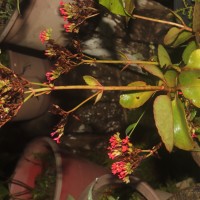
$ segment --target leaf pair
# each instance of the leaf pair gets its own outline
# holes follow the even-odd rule
[[[153,105],[155,123],[158,130],[158,132],[166,148],[169,152],[171,152],[174,146],[184,150],[192,150],[194,147],[194,143],[190,134],[188,122],[187,121],[185,112],[183,104],[179,98],[177,97],[173,100],[171,101],[170,97],[167,95],[160,95],[155,99],[154,103],[154,107]]]
[[[167,33],[164,38],[164,43],[165,45],[169,45],[174,48],[175,48],[187,41],[192,37],[193,37],[193,33],[192,33],[188,31],[186,31],[180,28],[174,27],[172,27]]]

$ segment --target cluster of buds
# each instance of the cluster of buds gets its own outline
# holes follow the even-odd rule
[[[137,148],[134,147],[130,141],[128,136],[127,136],[123,139],[120,138],[120,134],[116,133],[111,137],[109,141],[110,145],[108,148],[109,152],[108,153],[109,158],[113,160],[114,161],[111,168],[112,168],[112,173],[118,176],[123,182],[127,183],[131,182],[129,177],[139,165],[141,161],[148,157],[150,155],[154,154],[160,146],[155,147],[151,150],[144,150]]]
[[[39,34],[40,41],[43,43],[48,42],[51,38],[52,30],[53,29],[49,28],[43,31]]]
[[[94,8],[94,1],[88,0],[87,1],[83,0],[76,0],[75,2],[71,3],[65,3],[62,1],[60,1],[60,8],[59,10],[61,15],[66,23],[65,25],[64,23],[64,27],[66,31],[67,32],[78,33],[79,31],[79,26],[84,23],[87,19],[95,16],[99,14],[97,9]]]

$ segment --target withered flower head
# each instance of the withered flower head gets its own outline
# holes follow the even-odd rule
[[[1,127],[7,122],[13,118],[17,113],[23,103],[24,94],[24,90],[25,86],[28,82],[24,80],[18,76],[11,70],[0,64],[0,127]]]
[[[49,40],[47,44],[46,45],[45,55],[51,59],[55,59],[55,63],[53,69],[49,72],[47,72],[46,76],[48,81],[50,82],[56,79],[61,75],[65,73],[67,73],[71,70],[75,68],[79,65],[81,64],[83,55],[80,49],[80,42],[78,41],[71,41],[73,42],[71,50],[70,50],[55,43],[54,40]]]

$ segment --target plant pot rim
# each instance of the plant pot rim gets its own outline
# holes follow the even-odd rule
[[[93,181],[82,194],[79,200],[88,200],[88,192],[92,187],[93,194],[94,192],[93,196],[101,187],[108,185],[115,184],[124,184],[124,183],[113,175],[111,174],[106,174],[102,176]],[[148,200],[160,200],[153,188],[146,183],[147,182],[142,181],[138,178],[134,176],[130,176],[130,186],[141,194]]]

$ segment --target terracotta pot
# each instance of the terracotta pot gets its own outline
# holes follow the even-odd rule
[[[52,139],[44,137],[45,138],[39,138],[30,143],[25,150],[23,155],[19,161],[12,177],[13,182],[10,186],[10,192],[13,196],[24,192],[25,188],[16,183],[16,181],[24,184],[29,187],[33,188],[35,185],[35,181],[36,177],[40,174],[42,169],[41,166],[41,161],[35,158],[35,153],[42,153],[52,151],[55,158],[57,175],[56,173],[56,183],[54,196],[54,200],[66,200],[68,195],[72,195],[76,200],[86,187],[96,178],[101,176],[108,172],[104,168],[97,165],[88,161],[74,157],[67,156],[66,154],[61,154],[58,146]],[[31,198],[31,192],[28,190],[26,194],[22,194],[17,196],[18,198],[23,200]]]
[[[45,59],[24,54],[15,51],[9,50],[8,51],[9,59],[10,63],[9,67],[17,74],[23,77],[29,81],[41,83],[45,82],[46,80],[45,73],[49,70],[50,66],[50,63]],[[27,120],[35,118],[45,113],[48,109],[50,105],[50,95],[42,95],[38,97],[33,97],[23,104],[21,108],[19,110],[17,114],[13,119],[15,121]]]
[[[79,200],[88,200],[88,196],[89,197],[91,198],[90,194],[89,194],[92,188],[92,199],[100,199],[100,197],[105,189],[111,186],[119,187],[119,188],[125,185],[124,183],[117,178],[110,174],[106,174],[95,180],[94,180],[82,194]],[[160,200],[160,199],[157,195],[154,189],[150,187],[147,183],[142,181],[136,177],[132,176],[130,178],[130,184],[131,189],[133,192],[137,192],[143,196],[146,200]]]
[[[64,23],[62,18],[59,13],[59,4],[60,0],[48,1],[50,0],[28,0],[30,1],[23,0],[20,5],[20,9],[21,15],[16,9],[8,23],[0,35],[0,43],[8,43],[39,50],[44,50],[45,46],[40,42],[39,37],[40,32],[47,28],[53,28],[53,37],[57,43],[64,45],[67,41],[65,37],[66,35],[63,26]]]

